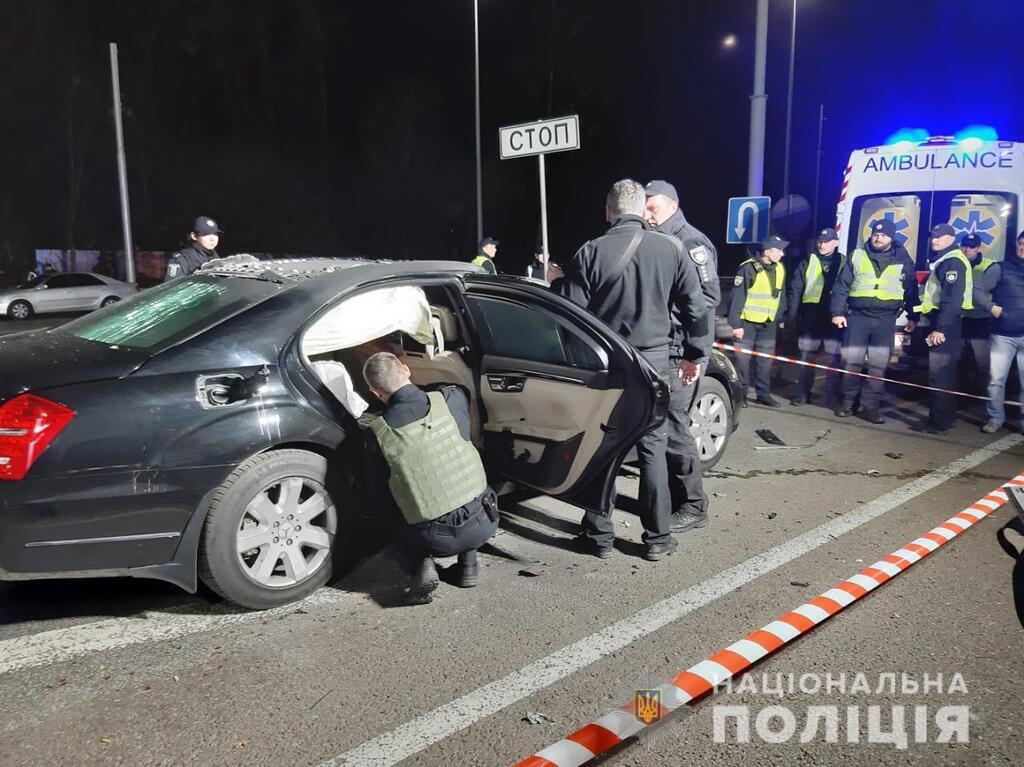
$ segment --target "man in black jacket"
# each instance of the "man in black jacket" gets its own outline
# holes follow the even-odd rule
[[[701,291],[707,304],[707,313],[701,323],[685,332],[677,320],[670,360],[677,367],[685,358],[682,350],[684,340],[693,346],[710,348],[714,340],[715,312],[721,298],[717,266],[717,253],[711,241],[699,230],[688,222],[679,206],[678,195],[674,185],[662,180],[653,180],[645,186],[648,219],[658,231],[673,235],[680,240],[683,250],[694,264],[701,284]],[[690,411],[700,386],[699,378],[694,383],[673,389],[672,396],[676,398],[669,411],[667,458],[673,511],[672,532],[681,532],[706,526],[709,500],[703,486],[699,449],[691,431]],[[707,357],[698,360],[701,376],[707,367]]]
[[[199,216],[195,221],[193,228],[189,235],[189,244],[184,248],[172,254],[168,261],[164,282],[192,274],[205,264],[219,257],[216,251],[222,231],[214,220],[205,216]]]
[[[856,249],[841,270],[833,289],[830,307],[834,326],[845,330],[843,345],[844,366],[849,373],[860,373],[866,356],[869,375],[884,376],[892,354],[897,319],[904,307],[908,308],[907,332],[912,332],[915,326],[918,290],[914,263],[905,249],[895,243],[896,230],[893,220],[883,219],[872,224],[870,237],[863,248]],[[881,381],[863,379],[856,375],[847,375],[843,383],[843,401],[835,414],[841,418],[852,415],[855,398],[860,394],[862,417],[872,423],[885,423],[880,411],[884,387]]]
[[[683,342],[683,362],[674,368],[670,361],[670,349],[673,338],[673,314],[687,330],[701,322],[707,310],[693,261],[684,255],[677,238],[651,230],[644,218],[646,199],[643,186],[629,179],[616,182],[606,197],[606,217],[611,226],[606,234],[583,245],[552,288],[597,316],[640,350],[672,388],[692,384],[700,376],[697,361],[708,355],[708,349]],[[673,552],[678,545],[671,535],[671,504],[666,457],[667,425],[663,423],[640,439],[637,447],[641,473],[639,507],[644,528],[645,558],[654,562]],[[586,550],[601,558],[610,557],[614,539],[612,518],[589,513],[584,516],[582,541]]]
[[[921,304],[915,308],[927,322],[930,332],[926,339],[929,350],[929,385],[936,390],[931,391],[929,417],[921,429],[929,433],[941,433],[954,428],[956,420],[956,407],[955,396],[937,389],[953,390],[957,388],[956,377],[962,340],[962,320],[964,312],[973,308],[973,272],[969,262],[957,245],[955,228],[944,222],[932,228],[930,241],[932,250],[931,263],[932,274],[928,278]]]
[[[845,257],[838,249],[839,238],[835,228],[824,228],[815,238],[815,250],[800,261],[790,280],[788,304],[790,321],[799,329],[798,345],[802,361],[813,362],[819,349],[824,345],[827,365],[838,369],[841,364],[841,331],[832,324],[829,306],[832,290]],[[817,369],[802,366],[799,370],[796,392],[791,401],[792,405],[799,406],[810,402]],[[826,407],[835,408],[840,402],[840,372],[828,372],[826,382]]]

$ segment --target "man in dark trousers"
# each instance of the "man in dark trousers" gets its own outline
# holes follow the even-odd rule
[[[983,255],[983,243],[979,234],[969,233],[960,240],[960,249],[971,265],[973,280],[973,308],[965,312],[962,321],[962,337],[961,362],[968,358],[971,364],[967,371],[974,394],[984,394],[988,388],[990,364],[990,342],[993,304],[992,293],[1000,278],[1002,270],[1001,264]]]
[[[991,313],[994,318],[991,342],[991,366],[988,393],[990,400],[987,405],[988,420],[981,430],[987,434],[992,434],[1002,428],[1006,417],[1004,404],[1006,382],[1015,359],[1020,390],[1024,392],[1024,230],[1017,237],[1015,255],[1008,257],[1002,262],[1000,279],[993,291]],[[1019,429],[1024,432],[1024,410],[1019,415]]]
[[[409,368],[391,353],[383,352],[371,356],[364,365],[363,376],[374,395],[388,406],[383,415],[371,423],[373,438],[368,445],[372,487],[376,498],[389,510],[388,516],[397,523],[400,561],[404,570],[412,577],[408,598],[415,603],[430,602],[439,580],[433,557],[459,556],[458,585],[465,588],[476,586],[478,579],[477,549],[494,535],[499,518],[493,492],[489,489],[480,455],[470,441],[469,398],[458,386],[445,386],[429,394],[411,383]]]
[[[892,355],[897,319],[905,307],[916,305],[918,293],[914,263],[905,249],[895,243],[896,231],[894,221],[883,219],[872,223],[870,236],[864,247],[854,250],[841,270],[833,289],[830,307],[834,326],[845,330],[843,341],[844,368],[851,373],[860,373],[866,358],[869,375],[884,376]],[[885,423],[880,410],[884,387],[881,381],[863,379],[857,375],[847,375],[843,383],[843,400],[835,414],[840,417],[852,416],[855,398],[860,394],[862,418],[874,424]],[[908,312],[907,332],[913,332],[917,313],[911,307]]]
[[[815,237],[815,250],[800,261],[790,280],[788,303],[790,320],[799,329],[798,345],[801,361],[813,362],[823,344],[826,356],[823,363],[838,370],[841,365],[841,330],[832,324],[829,306],[832,290],[845,257],[838,249],[840,237],[834,228],[824,228]],[[817,369],[809,367],[799,367],[796,392],[791,400],[791,405],[798,406],[810,403]],[[826,382],[826,407],[835,408],[841,400],[840,372],[828,372]]]
[[[786,314],[785,268],[781,261],[789,243],[776,235],[771,235],[762,240],[759,256],[742,262],[739,266],[730,300],[728,319],[736,348],[749,349],[764,354],[773,354],[776,349],[777,328],[780,318]],[[771,396],[770,385],[771,359],[760,356],[751,361],[751,355],[740,352],[736,354],[736,365],[743,393],[740,405],[746,407],[750,366],[754,364],[755,376],[756,402],[768,407],[779,407],[780,403]]]
[[[216,251],[222,231],[213,219],[205,216],[199,216],[195,221],[192,230],[189,235],[189,244],[184,248],[172,254],[169,258],[164,282],[192,274],[205,264],[219,257]]]
[[[670,361],[674,315],[687,332],[702,321],[707,310],[693,260],[685,255],[676,237],[651,230],[645,218],[646,197],[643,186],[628,178],[614,183],[606,198],[606,218],[611,225],[605,235],[583,244],[553,289],[587,309],[636,346],[673,389],[692,384],[699,378],[698,362],[709,350],[684,343],[682,363],[675,367]],[[667,422],[643,436],[637,446],[641,474],[639,500],[646,560],[656,561],[672,553],[679,545],[670,533],[672,514],[666,454],[668,435]],[[614,539],[613,519],[588,512],[583,519],[581,543],[585,550],[603,559],[611,555]]]
[[[685,331],[677,321],[669,360],[677,368],[684,359],[684,341],[692,347],[711,349],[714,340],[715,312],[722,296],[718,277],[716,249],[706,235],[688,222],[679,206],[678,193],[673,185],[663,180],[652,180],[645,186],[647,217],[652,226],[661,232],[673,235],[680,240],[684,252],[693,262],[700,280],[702,294],[707,304],[707,313],[702,321],[689,331]],[[691,431],[690,411],[700,386],[700,378],[694,383],[673,388],[671,394],[677,401],[670,404],[667,455],[673,514],[671,531],[678,532],[706,527],[709,500],[703,486],[700,451]],[[697,361],[702,376],[707,366],[707,356]]]
[[[931,273],[926,282],[921,302],[916,308],[931,330],[925,341],[929,348],[929,386],[949,390],[957,390],[956,378],[962,339],[962,320],[964,313],[973,309],[973,271],[970,263],[957,246],[955,229],[949,223],[940,223],[931,230]],[[936,434],[951,430],[956,424],[956,406],[955,395],[932,390],[929,416],[923,427],[923,431]]]

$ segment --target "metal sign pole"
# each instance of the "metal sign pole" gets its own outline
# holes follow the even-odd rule
[[[126,170],[119,77],[117,43],[110,43],[110,51],[113,97],[113,106],[117,152],[117,157],[125,259],[125,281],[134,284],[136,280],[127,185]]]
[[[545,154],[539,154],[538,157],[541,215],[541,222],[542,244],[544,259],[544,279],[547,280],[547,274],[549,261],[548,238],[547,215],[546,182]]]

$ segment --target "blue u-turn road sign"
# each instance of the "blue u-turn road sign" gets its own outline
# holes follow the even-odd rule
[[[740,244],[759,243],[767,236],[769,228],[771,197],[761,197],[735,197],[729,199],[728,208],[727,236],[726,241],[731,244]]]

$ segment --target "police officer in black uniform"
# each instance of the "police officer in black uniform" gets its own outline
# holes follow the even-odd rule
[[[214,220],[206,216],[200,216],[195,220],[193,228],[189,235],[189,244],[184,248],[172,254],[168,261],[164,282],[192,274],[206,263],[219,257],[216,251],[222,231]]]
[[[773,354],[776,348],[777,330],[780,320],[786,313],[785,268],[782,262],[785,249],[789,243],[776,235],[770,235],[762,241],[759,255],[740,264],[734,282],[728,317],[736,347],[748,349],[764,354]],[[771,358],[763,356],[755,357],[751,363],[751,354],[737,353],[736,365],[743,393],[739,405],[746,408],[750,365],[754,364],[755,374],[756,402],[769,407],[780,407],[779,402],[772,397],[770,391]]]
[[[926,339],[929,350],[929,386],[949,390],[957,389],[957,372],[962,340],[962,317],[973,300],[973,279],[970,264],[957,245],[955,229],[949,223],[940,223],[931,229],[932,273],[927,280],[921,304],[917,307],[930,331]],[[954,395],[932,390],[929,416],[922,429],[928,433],[939,434],[954,428],[956,421],[956,403]]]
[[[893,220],[883,219],[872,224],[869,238],[862,248],[857,248],[848,257],[833,288],[830,308],[834,326],[845,330],[843,341],[844,368],[851,373],[860,373],[866,359],[869,374],[879,377],[884,375],[892,355],[897,319],[904,308],[908,309],[907,332],[913,332],[917,315],[914,309],[918,293],[914,263],[905,248],[895,243],[896,229]],[[860,396],[862,418],[872,423],[885,423],[880,411],[884,386],[882,381],[863,379],[855,375],[847,375],[843,383],[843,400],[835,415],[849,418],[853,413],[855,399]]]
[[[646,220],[646,196],[643,186],[629,178],[616,182],[606,197],[606,217],[611,226],[604,235],[583,245],[552,288],[590,311],[638,348],[674,389],[695,383],[699,376],[698,360],[708,356],[708,349],[691,345],[684,336],[681,365],[675,367],[669,359],[673,336],[673,314],[688,333],[702,321],[707,310],[694,261],[684,254],[678,238],[651,230]],[[637,446],[641,474],[639,505],[644,528],[645,558],[654,562],[672,553],[679,546],[670,533],[672,512],[666,455],[669,427],[664,423],[641,438]],[[587,512],[583,520],[581,542],[585,550],[603,559],[611,555],[615,535],[612,518]]]
[[[684,252],[694,262],[701,286],[701,291],[707,304],[707,313],[701,323],[688,331],[684,330],[681,322],[676,322],[670,360],[677,369],[684,359],[684,341],[692,347],[707,348],[709,353],[714,340],[715,312],[722,296],[718,277],[716,249],[706,235],[688,222],[679,206],[678,194],[674,186],[663,180],[652,180],[645,186],[648,220],[658,231],[673,235],[680,240]],[[699,448],[691,432],[690,411],[700,386],[699,378],[691,384],[673,387],[669,411],[667,456],[673,513],[672,532],[681,532],[706,526],[709,500],[703,486]],[[707,368],[707,356],[697,361],[702,375]]]
[[[841,331],[832,324],[829,304],[833,287],[845,257],[838,249],[839,238],[835,228],[824,228],[815,237],[815,250],[800,261],[790,280],[788,304],[790,321],[799,329],[798,345],[801,361],[812,362],[823,344],[826,355],[825,364],[838,370],[841,364]],[[789,404],[799,406],[810,402],[816,374],[816,368],[800,366],[796,392]],[[839,372],[828,372],[826,383],[826,407],[835,408],[841,399]]]

